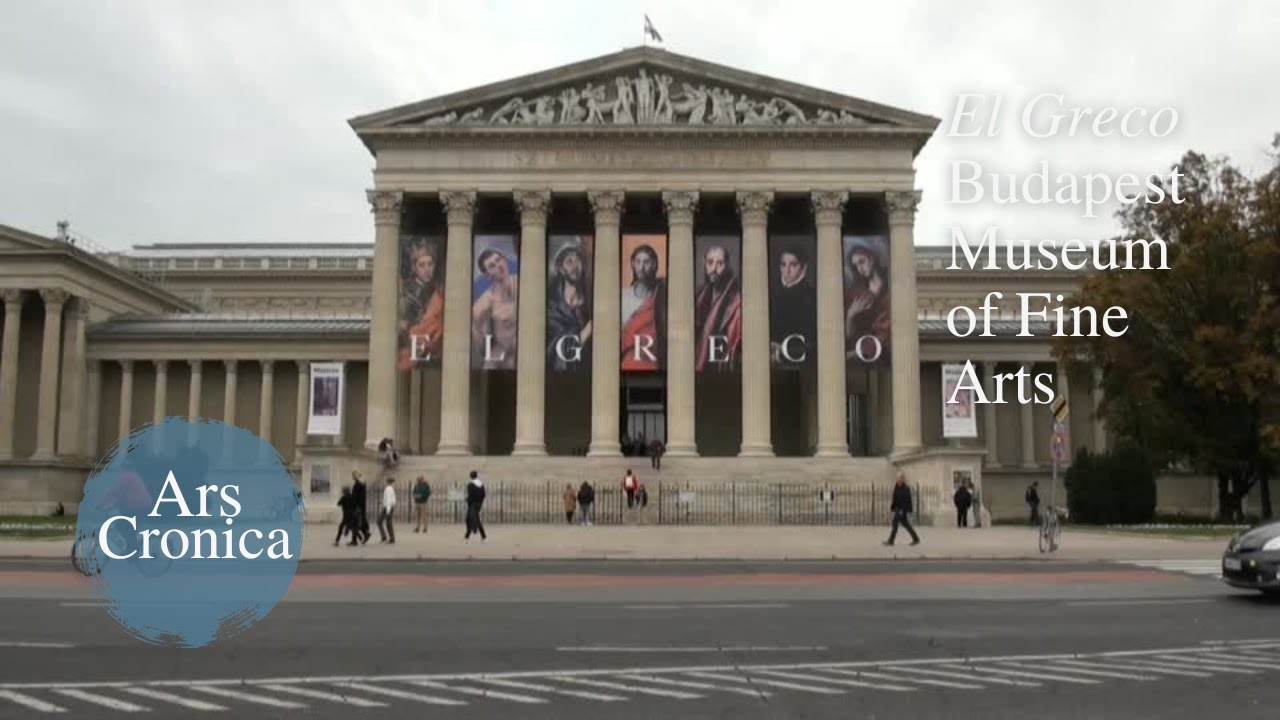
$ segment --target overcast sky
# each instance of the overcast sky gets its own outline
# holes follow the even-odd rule
[[[842,2],[816,3],[727,0],[620,2],[244,1],[87,1],[4,2],[0,7],[0,223],[52,235],[57,219],[70,219],[73,230],[109,248],[154,242],[219,241],[370,241],[373,228],[363,190],[371,184],[372,159],[345,122],[353,116],[640,45],[643,13],[648,13],[674,52],[942,117],[945,122],[917,162],[917,184],[926,194],[916,230],[919,243],[946,243],[952,223],[973,228],[995,221],[1005,237],[1096,238],[1110,232],[1111,219],[1082,220],[1077,210],[976,207],[949,204],[951,161],[971,157],[1008,172],[1028,173],[1043,158],[1054,172],[1162,172],[1188,148],[1230,156],[1251,169],[1261,167],[1271,136],[1280,126],[1280,2],[1253,2]],[[1063,92],[1070,104],[1177,109],[1180,123],[1170,138],[1032,141],[1017,132],[1019,105],[1038,92]],[[943,136],[959,92],[1004,92],[1006,129],[1000,138],[955,139]]]

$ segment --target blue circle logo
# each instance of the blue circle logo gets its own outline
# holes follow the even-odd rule
[[[192,422],[176,416],[138,429],[107,452],[87,481],[77,520],[77,538],[71,557],[77,568],[93,580],[95,591],[116,621],[135,637],[151,644],[181,647],[199,647],[237,635],[265,617],[283,597],[295,575],[302,545],[304,508],[298,482],[272,445],[245,429],[212,420]]]

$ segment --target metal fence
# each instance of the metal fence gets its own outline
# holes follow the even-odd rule
[[[890,522],[891,485],[824,483],[698,482],[663,481],[647,483],[648,505],[627,509],[625,492],[618,484],[595,485],[594,522],[601,525],[642,524],[689,525],[883,525]],[[565,484],[553,481],[517,482],[487,482],[483,516],[485,523],[566,524],[564,496]],[[427,512],[429,523],[463,523],[466,515],[465,482],[441,483],[433,483]],[[412,481],[397,483],[394,520],[398,526],[413,522]],[[918,485],[913,486],[914,519],[937,512],[939,498],[937,491],[923,493]],[[382,485],[370,481],[366,505],[367,517],[375,523],[381,503]],[[575,498],[580,484],[572,486]],[[574,523],[579,519],[575,502]]]

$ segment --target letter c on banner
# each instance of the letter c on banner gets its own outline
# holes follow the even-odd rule
[[[799,363],[804,362],[807,357],[807,343],[803,335],[798,334],[794,334],[786,337],[781,344],[781,353],[786,360],[792,363]],[[793,356],[790,349],[793,340],[799,340],[803,351],[799,358]]]

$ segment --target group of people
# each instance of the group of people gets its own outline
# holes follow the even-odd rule
[[[667,449],[661,439],[656,438],[647,442],[643,434],[634,439],[629,435],[624,435],[620,442],[622,455],[629,457],[643,457],[647,455],[650,459],[652,469],[661,470],[661,459]]]
[[[342,512],[340,523],[334,545],[338,546],[347,534],[352,538],[348,544],[352,546],[366,544],[371,537],[367,508],[367,486],[360,471],[352,471],[352,485],[342,489],[338,505]],[[477,532],[483,540],[488,538],[480,516],[486,495],[485,488],[476,471],[471,471],[466,493],[467,515],[465,540]],[[397,501],[394,477],[388,476],[385,480],[385,485],[376,523],[383,543],[395,544],[394,513]],[[432,494],[432,488],[424,476],[420,475],[411,489],[411,498],[413,503],[414,533],[426,533],[428,529],[428,503]]]
[[[974,527],[981,527],[981,505],[978,498],[978,491],[972,480],[967,480],[960,483],[954,492],[953,500],[957,513],[957,527],[964,528],[969,527],[969,513],[973,509],[974,519]]]
[[[583,481],[576,492],[571,483],[567,483],[563,491],[563,499],[566,523],[574,524],[575,512],[579,524],[586,526],[594,525],[595,489],[589,482]],[[631,469],[627,469],[622,481],[622,488],[626,497],[627,508],[632,510],[648,508],[648,491]]]

